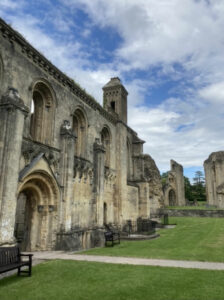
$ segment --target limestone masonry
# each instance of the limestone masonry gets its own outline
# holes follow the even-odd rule
[[[143,142],[127,124],[127,99],[128,93],[118,77],[112,78],[103,88],[103,107],[69,78],[54,66],[22,37],[2,20],[0,20],[0,245],[8,245],[20,242],[22,250],[79,249],[101,246],[104,242],[103,225],[113,223],[124,229],[128,222],[135,224],[138,218],[147,219],[156,214],[163,205],[163,193],[159,172],[153,159],[148,155],[143,154]]]
[[[179,164],[173,160],[170,161],[170,166],[171,170],[168,172],[168,176],[166,184],[164,188],[164,197],[165,197],[164,201],[166,206],[184,206],[186,202],[185,199],[185,191],[184,180],[183,169],[182,165]]]
[[[220,152],[215,152],[210,155],[208,159],[204,162],[204,166],[206,183],[206,189],[207,201],[209,205],[215,206],[218,208],[224,208],[224,151],[218,151]]]

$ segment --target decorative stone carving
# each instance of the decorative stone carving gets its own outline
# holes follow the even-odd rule
[[[56,178],[59,172],[60,155],[60,151],[56,149],[49,146],[45,145],[26,139],[24,139],[22,145],[22,153],[25,160],[25,165],[27,165],[36,157],[41,153],[44,153],[44,156],[47,160],[52,169],[55,172]]]
[[[2,106],[6,106],[8,110],[9,109],[13,109],[13,107],[17,107],[19,109],[26,115],[28,114],[29,110],[29,108],[25,105],[24,104],[23,100],[21,99],[19,95],[18,90],[12,87],[8,87],[8,89],[4,95],[2,97],[0,101],[0,107]]]
[[[79,183],[83,178],[85,184],[89,179],[90,184],[92,184],[93,178],[93,165],[91,162],[80,157],[76,157],[75,155],[74,162],[74,178],[78,180]]]

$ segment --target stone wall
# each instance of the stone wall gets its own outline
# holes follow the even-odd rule
[[[224,208],[224,151],[218,151],[220,152],[215,152],[210,155],[208,159],[204,162],[205,177],[206,183],[206,191],[207,201],[209,205],[214,205],[219,208]]]
[[[167,206],[184,206],[185,204],[185,191],[184,182],[183,169],[182,165],[179,164],[173,160],[170,161],[170,166],[171,170],[168,172],[168,176],[166,184],[164,188],[164,192],[165,204]]]
[[[159,172],[152,158],[143,154],[143,142],[127,124],[127,92],[119,78],[112,78],[103,88],[104,107],[52,64],[26,41],[22,36],[0,19],[0,168],[0,245],[15,244],[20,236],[23,250],[78,249],[103,245],[103,225],[108,222],[123,225],[129,220],[135,221],[140,217],[149,218],[151,209],[155,211],[161,207],[163,200]],[[17,205],[18,199],[24,199],[23,211],[24,219],[22,220],[21,205]]]
[[[206,209],[208,210],[190,209],[165,209],[160,212],[165,213],[166,213],[171,217],[224,217],[224,210],[213,210]]]

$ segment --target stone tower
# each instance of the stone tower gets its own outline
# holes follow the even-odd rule
[[[125,123],[127,123],[127,97],[128,93],[122,84],[119,78],[117,77],[113,77],[103,88],[103,93],[104,91],[103,98],[103,105],[104,109],[111,113],[115,114],[116,113],[119,119]]]

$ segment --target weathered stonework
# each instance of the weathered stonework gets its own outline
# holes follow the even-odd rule
[[[18,33],[0,19],[0,245],[12,244],[19,241],[23,250],[80,249],[104,245],[103,227],[104,223],[111,223],[123,227],[129,222],[136,223],[139,218],[148,219],[164,204],[159,172],[152,157],[143,154],[143,142],[127,124],[127,92],[119,78],[112,78],[103,88],[104,107],[52,64],[35,49]]]
[[[215,152],[210,155],[208,159],[204,162],[205,177],[206,183],[206,191],[207,201],[209,205],[213,205],[217,207],[218,208],[224,208],[224,151],[218,151],[220,152]]]
[[[186,204],[185,197],[185,191],[184,182],[183,169],[182,165],[179,164],[173,160],[170,161],[170,166],[171,170],[168,172],[168,176],[166,184],[164,188],[164,197],[165,205],[168,206],[183,206]]]

